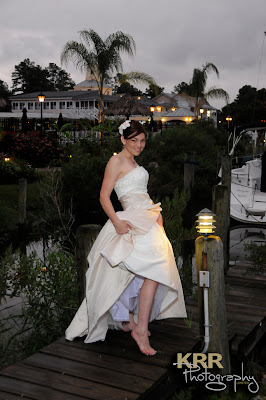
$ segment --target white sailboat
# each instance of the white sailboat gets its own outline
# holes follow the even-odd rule
[[[266,224],[266,150],[262,156],[263,157],[254,157],[254,159],[245,162],[245,164],[240,168],[231,169],[231,198],[230,211],[231,217],[238,221],[255,224]],[[228,154],[232,155],[237,144],[244,133],[248,134],[252,137],[253,143],[253,148],[256,149],[256,144],[258,136],[258,130],[262,129],[265,131],[265,127],[261,128],[247,129],[242,131],[238,137],[234,141],[232,151]],[[265,136],[264,143],[266,138],[266,132]]]

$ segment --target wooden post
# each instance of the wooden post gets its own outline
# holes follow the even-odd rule
[[[184,169],[184,189],[185,191],[189,191],[193,188],[194,184],[194,179],[195,159],[195,152],[191,153],[189,155],[185,154]]]
[[[210,336],[210,341],[208,351],[210,353],[218,353],[222,355],[222,360],[223,370],[219,370],[220,375],[225,375],[230,373],[230,367],[229,346],[225,300],[224,270],[223,267],[223,245],[221,239],[217,236],[211,235],[206,240],[206,250],[207,258],[206,267],[210,274],[210,284],[208,296],[209,310]],[[204,237],[200,236],[195,240],[197,271],[202,270],[203,268]],[[203,297],[202,295],[203,289],[198,287],[199,295],[200,332],[204,332],[203,321]]]
[[[217,185],[213,187],[212,194],[212,209],[216,216],[215,218],[217,227],[216,230],[217,235],[221,238],[223,245],[223,249],[224,271],[227,271],[229,267],[229,251],[230,229],[230,196],[228,196],[229,189],[227,185]]]
[[[20,225],[24,225],[26,221],[26,206],[27,188],[27,180],[25,179],[19,179],[19,209],[18,224]]]
[[[91,224],[83,225],[78,228],[76,235],[77,247],[76,252],[77,272],[78,286],[79,300],[81,304],[85,296],[86,290],[86,286],[85,288],[86,282],[85,275],[87,271],[88,267],[88,263],[87,258],[90,251],[101,229],[101,225]]]

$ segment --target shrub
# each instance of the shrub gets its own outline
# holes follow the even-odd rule
[[[0,276],[0,297],[21,297],[23,304],[21,314],[12,316],[16,330],[12,331],[6,327],[10,325],[10,317],[7,322],[2,318],[0,326],[0,336],[5,332],[5,337],[10,330],[9,337],[2,344],[2,359],[0,367],[3,367],[9,363],[25,358],[34,353],[39,349],[55,340],[59,337],[63,335],[64,331],[72,319],[78,304],[75,259],[73,255],[58,249],[50,252],[47,257],[45,262],[38,258],[35,251],[28,256],[23,256],[18,252],[13,253],[10,247],[1,261]],[[15,354],[12,350],[16,348]]]
[[[18,133],[12,132],[4,132],[2,139],[0,143],[0,149],[5,153],[9,153],[15,156],[20,159],[25,160],[31,165],[35,167],[44,167],[48,165],[52,160],[57,159],[63,158],[63,150],[60,146],[58,140],[56,136],[52,134],[44,136],[41,136],[39,132]]]
[[[38,174],[35,169],[30,167],[25,161],[21,160],[14,159],[13,161],[9,161],[7,162],[3,160],[0,160],[0,184],[11,184],[18,183],[18,179],[23,178],[27,179],[29,181],[27,182],[32,182],[38,179]]]

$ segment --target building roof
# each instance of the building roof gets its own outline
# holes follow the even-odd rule
[[[183,108],[180,108],[170,112],[164,113],[164,117],[195,117],[195,114],[191,111],[187,109]]]
[[[92,80],[85,80],[75,85],[75,87],[98,87],[98,82],[94,79]],[[104,87],[109,88],[111,88],[111,85],[110,85],[105,82],[104,83]]]
[[[46,99],[46,100],[59,99],[90,100],[99,99],[99,94],[97,90],[94,91],[70,90],[68,91],[44,91],[43,93]],[[21,100],[30,101],[34,100],[38,100],[38,96],[41,92],[32,92],[34,93],[20,94],[14,95],[10,97],[11,101]],[[104,95],[104,101],[108,100],[111,102],[116,100],[121,96],[115,95],[116,96],[110,95]]]

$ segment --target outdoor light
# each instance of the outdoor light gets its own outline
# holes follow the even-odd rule
[[[202,108],[199,110],[201,115],[202,114],[204,113],[204,109]]]
[[[175,111],[177,109],[173,107],[172,106],[171,111]]]
[[[154,112],[155,111],[155,107],[153,106],[151,106],[150,109],[151,112]]]
[[[45,98],[45,97],[42,93],[38,95],[38,99],[40,103],[41,101],[41,103],[44,102]]]
[[[142,99],[140,98],[142,97],[138,96],[138,100]]]
[[[232,117],[226,117],[226,121],[229,121],[227,122],[232,121]]]
[[[202,210],[196,215],[198,218],[197,222],[198,224],[196,227],[199,234],[205,235],[207,236],[213,233],[216,227],[214,226],[214,222],[216,222],[214,219],[215,215],[212,211],[206,208],[205,208]]]
[[[190,120],[186,117],[185,120],[187,122]]]
[[[7,162],[11,161],[11,159],[7,157],[3,159],[5,160],[3,161]]]
[[[162,118],[161,121],[164,122],[165,122],[165,118]]]
[[[43,111],[42,113],[43,109],[43,103],[45,99],[45,97],[42,92],[38,95],[38,99],[41,105],[41,136],[43,132]]]
[[[209,111],[211,110],[207,110],[207,117],[210,117],[211,112]]]
[[[117,156],[117,152],[113,152],[114,157],[116,154]]]
[[[159,106],[155,108],[158,110],[156,111],[161,112],[161,107]]]

